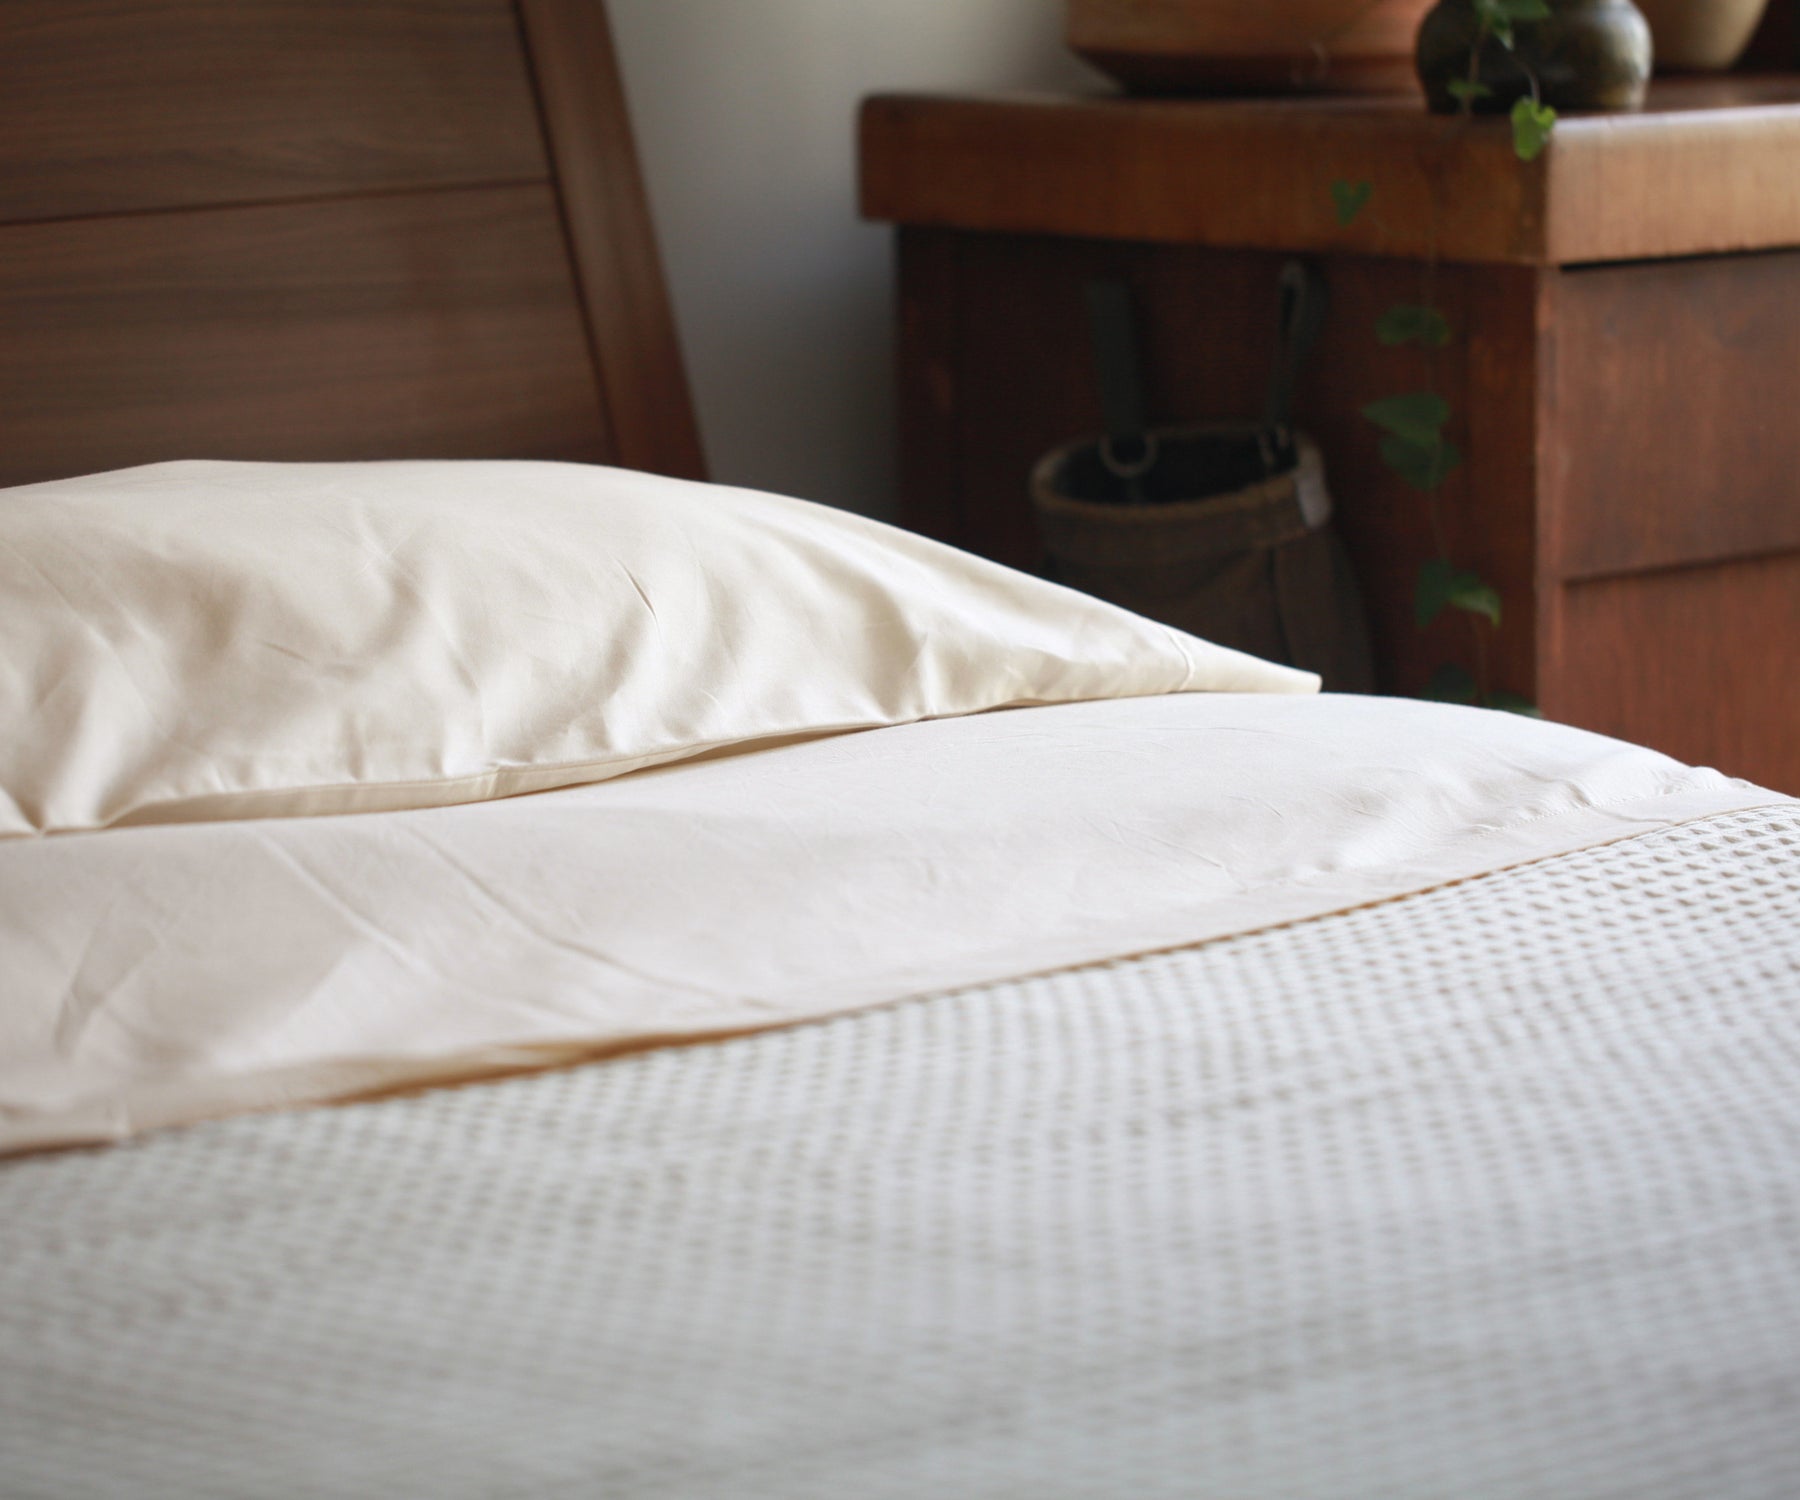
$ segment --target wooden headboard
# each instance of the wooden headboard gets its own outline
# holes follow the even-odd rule
[[[699,478],[703,464],[602,0],[0,0],[0,486],[171,458],[541,457],[592,460]]]

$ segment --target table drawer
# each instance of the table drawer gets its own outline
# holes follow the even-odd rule
[[[1543,455],[1543,558],[1551,578],[1589,578],[1800,550],[1800,417],[1793,400],[1800,373],[1800,250],[1573,269],[1550,276],[1543,305],[1545,433],[1559,434]]]

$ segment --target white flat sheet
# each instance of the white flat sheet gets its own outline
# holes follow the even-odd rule
[[[457,808],[310,819],[129,828],[0,843],[0,1150],[96,1141],[201,1118],[566,1061],[640,1044],[758,1029],[928,992],[1176,946],[1350,908],[1702,816],[1788,800],[1611,740],[1508,716],[1380,699],[1191,695],[1030,709],[886,729],[659,769],[597,786]]]
[[[1178,952],[940,996],[802,1027],[401,1100],[222,1121],[124,1146],[0,1162],[0,1493],[8,1500],[1538,1500],[1792,1500],[1800,1485],[1800,805],[1711,818],[1391,902]]]

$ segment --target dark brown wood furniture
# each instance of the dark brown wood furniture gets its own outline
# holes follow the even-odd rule
[[[599,460],[698,478],[702,459],[601,0],[0,0],[0,486],[175,457],[326,459],[513,456]]]
[[[1020,566],[1038,559],[1024,479],[1041,452],[1100,424],[1080,299],[1083,281],[1103,273],[1128,279],[1144,312],[1158,420],[1256,416],[1264,393],[1277,268],[1294,252],[1320,258],[1334,308],[1301,397],[1301,419],[1324,443],[1343,526],[1368,592],[1385,688],[1417,692],[1438,663],[1458,662],[1566,720],[1800,793],[1800,79],[1791,77],[1665,83],[1644,115],[1568,119],[1538,163],[1517,162],[1502,123],[1434,120],[1410,100],[1174,101],[888,97],[869,101],[863,117],[863,205],[867,216],[900,224],[904,518],[911,526]],[[1385,468],[1362,406],[1435,380],[1456,410],[1452,436],[1469,457],[1442,494],[1451,552],[1501,587],[1505,618],[1496,632],[1448,617],[1421,635],[1412,621],[1414,576],[1432,549],[1423,500]],[[1381,347],[1373,330],[1385,306],[1419,300],[1428,279],[1459,335],[1442,355]],[[1337,179],[1372,183],[1371,204],[1349,228],[1339,224],[1329,187]]]

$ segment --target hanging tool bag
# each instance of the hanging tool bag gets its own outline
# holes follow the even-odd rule
[[[1032,495],[1049,577],[1219,644],[1316,672],[1330,691],[1370,692],[1374,686],[1365,615],[1347,555],[1331,523],[1332,506],[1319,449],[1290,426],[1289,411],[1297,369],[1323,318],[1323,286],[1315,270],[1296,260],[1282,272],[1277,360],[1264,422],[1150,428],[1145,419],[1130,298],[1120,282],[1089,287],[1090,311],[1108,433],[1049,453],[1033,472]]]

